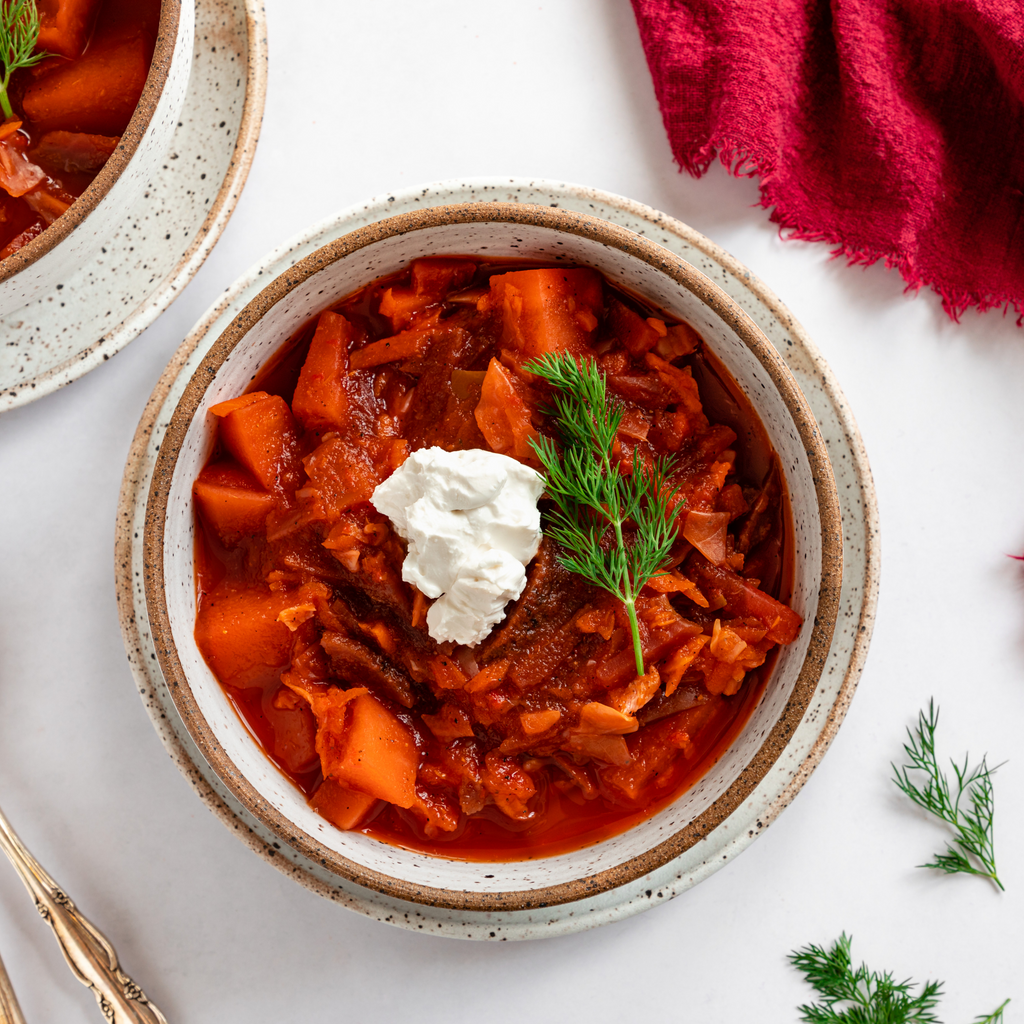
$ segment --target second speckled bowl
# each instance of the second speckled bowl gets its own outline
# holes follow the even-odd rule
[[[114,152],[87,188],[65,212],[35,238],[0,262],[0,316],[21,308],[45,291],[67,280],[117,232],[127,212],[154,175],[165,155],[185,100],[192,65],[196,0],[161,0],[158,34],[150,67],[137,107]]]

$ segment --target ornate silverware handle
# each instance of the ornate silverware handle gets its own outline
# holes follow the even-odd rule
[[[0,1024],[26,1024],[21,1012],[20,1007],[2,960],[0,958]]]
[[[148,1000],[140,987],[121,970],[116,952],[106,937],[81,914],[70,899],[23,845],[6,818],[0,810],[0,847],[8,857],[35,901],[37,909],[53,930],[71,970],[81,982],[92,990],[103,1014],[113,1024],[167,1024],[163,1014]]]

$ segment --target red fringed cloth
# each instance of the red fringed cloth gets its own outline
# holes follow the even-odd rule
[[[954,320],[967,308],[1013,307],[1024,314],[1024,3],[1017,0],[715,0],[632,0],[671,146],[679,165],[694,176],[702,176],[716,157],[736,174],[760,177],[761,203],[789,236],[831,243],[854,263],[883,262],[899,269],[909,288],[931,285]]]

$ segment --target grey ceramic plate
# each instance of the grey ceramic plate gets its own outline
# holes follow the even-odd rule
[[[0,320],[0,411],[31,402],[75,380],[127,345],[166,309],[196,273],[225,228],[244,186],[260,132],[266,88],[267,61],[265,20],[260,0],[195,0],[195,53],[184,108],[161,169],[126,215],[120,230],[98,255],[64,283]]]
[[[126,646],[146,706],[170,754],[208,805],[254,849],[307,887],[369,916],[415,930],[478,939],[525,939],[576,931],[628,916],[676,895],[713,872],[752,841],[790,801],[823,755],[844,715],[862,667],[872,627],[877,585],[876,510],[869,469],[856,427],[826,364],[788,312],[744,267],[685,225],[626,199],[566,184],[489,178],[470,182],[447,182],[393,194],[350,209],[313,228],[269,256],[238,281],[190,334],[161,378],[144,415],[128,461],[119,508],[117,551],[119,605]],[[811,704],[785,751],[746,800],[705,840],[646,876],[597,896],[539,910],[486,912],[432,908],[388,897],[339,878],[281,843],[233,798],[198,752],[177,714],[154,656],[143,588],[142,530],[154,459],[169,418],[192,371],[224,328],[265,283],[326,242],[382,217],[437,204],[492,200],[558,205],[618,223],[678,253],[721,286],[742,305],[786,359],[815,414],[831,458],[842,503],[845,566],[839,620],[822,676]]]

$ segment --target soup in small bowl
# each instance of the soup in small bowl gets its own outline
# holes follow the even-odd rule
[[[7,33],[21,45],[21,57],[0,100],[0,314],[20,307],[72,275],[114,235],[122,219],[163,160],[182,108],[191,67],[195,0],[38,0],[15,0],[4,5]]]

